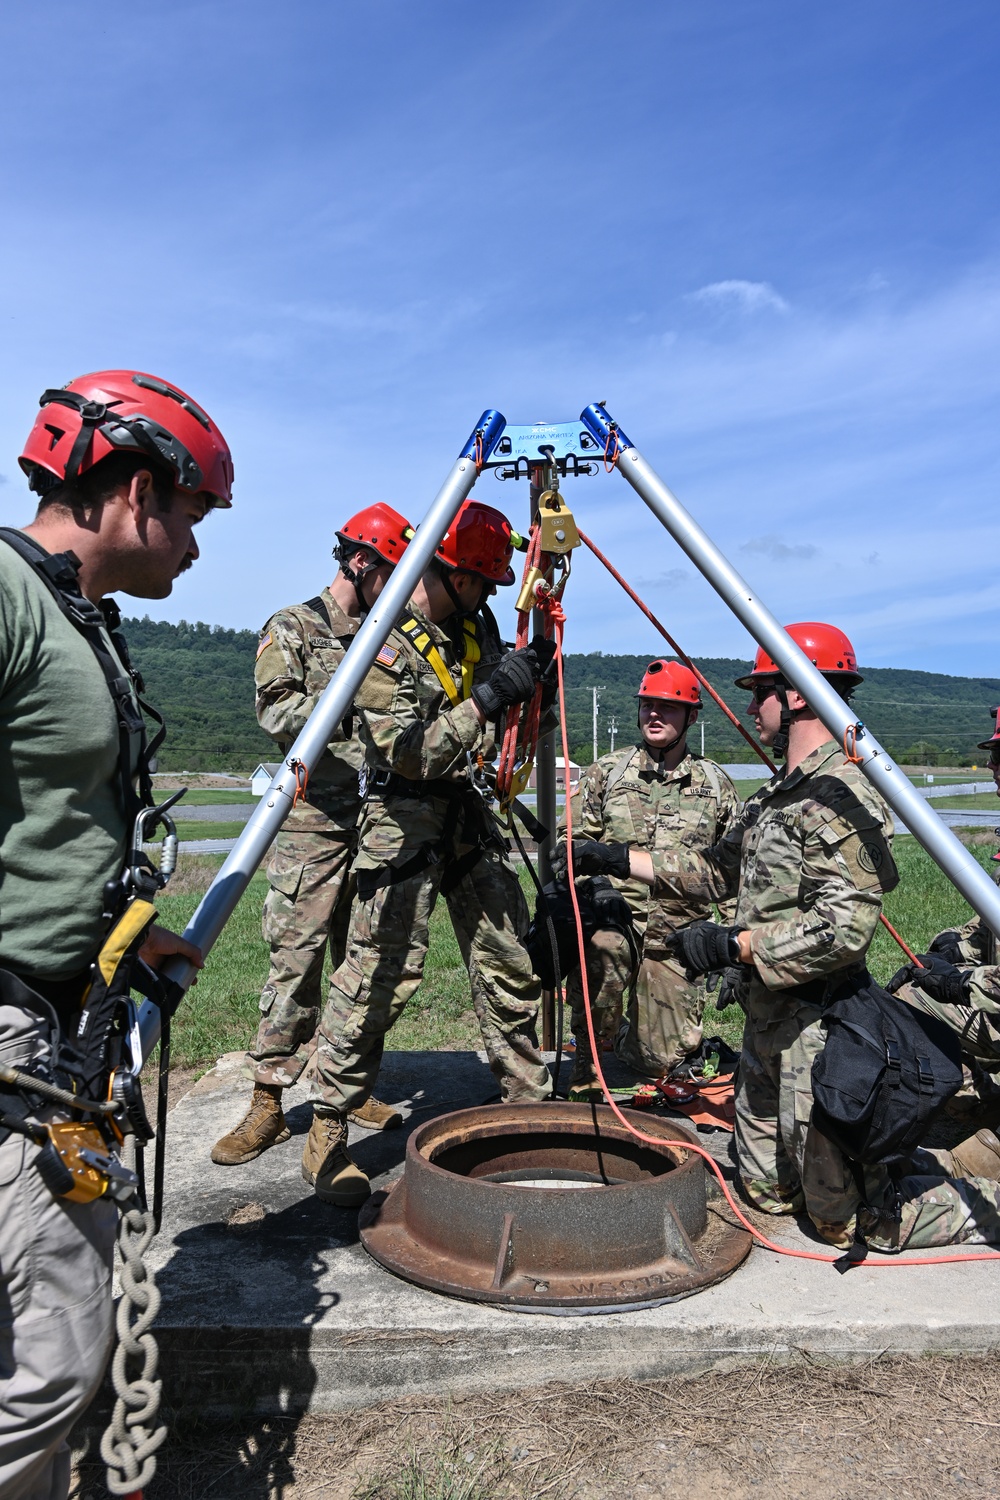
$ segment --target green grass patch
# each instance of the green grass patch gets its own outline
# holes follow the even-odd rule
[[[250,804],[258,800],[252,797],[249,789],[230,788],[224,790],[190,789],[176,806],[178,815],[182,815],[185,807],[198,806]],[[159,800],[165,800],[176,788],[157,789],[156,794]]]
[[[177,820],[176,826],[179,839],[183,840],[237,838],[246,825],[245,822],[235,821],[183,821]]]
[[[930,799],[930,804],[935,810],[950,809],[964,810],[975,809],[986,809],[996,811],[1000,820],[1000,802],[995,791],[987,793],[973,794]]]

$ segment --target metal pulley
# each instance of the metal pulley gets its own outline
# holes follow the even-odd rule
[[[565,554],[582,544],[572,512],[558,490],[551,489],[543,492],[538,501],[538,520],[540,527],[540,545],[542,553]]]

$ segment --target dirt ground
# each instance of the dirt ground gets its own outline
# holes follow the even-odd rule
[[[736,1500],[759,1496],[783,1500],[858,1500],[889,1495],[924,1500],[953,1493],[969,1496],[1000,1495],[1000,1359],[992,1356],[906,1360],[883,1358],[859,1367],[767,1363],[722,1373],[644,1383],[621,1381],[441,1400],[403,1399],[364,1411],[175,1429],[161,1453],[158,1476],[146,1490],[147,1500],[490,1500],[632,1500]],[[104,1494],[99,1465],[81,1456],[73,1500],[98,1500]]]

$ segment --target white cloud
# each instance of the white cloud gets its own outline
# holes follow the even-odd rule
[[[768,282],[756,282],[740,279],[728,279],[706,285],[690,295],[690,299],[720,308],[736,308],[743,312],[750,313],[769,309],[780,312],[788,312],[789,305]]]
[[[656,576],[635,578],[630,580],[635,588],[644,588],[677,587],[687,582],[690,576],[686,570],[681,568],[674,568]]]
[[[776,535],[769,534],[750,539],[741,546],[741,552],[762,555],[774,561],[784,561],[793,559],[804,560],[814,557],[818,549],[810,544],[798,544],[790,545],[784,542]]]

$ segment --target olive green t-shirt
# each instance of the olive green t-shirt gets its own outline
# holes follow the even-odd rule
[[[92,960],[102,935],[100,919],[104,884],[121,872],[127,833],[118,777],[118,728],[107,683],[90,646],[63,614],[49,592],[25,562],[0,539],[0,966],[47,979],[70,978]]]

